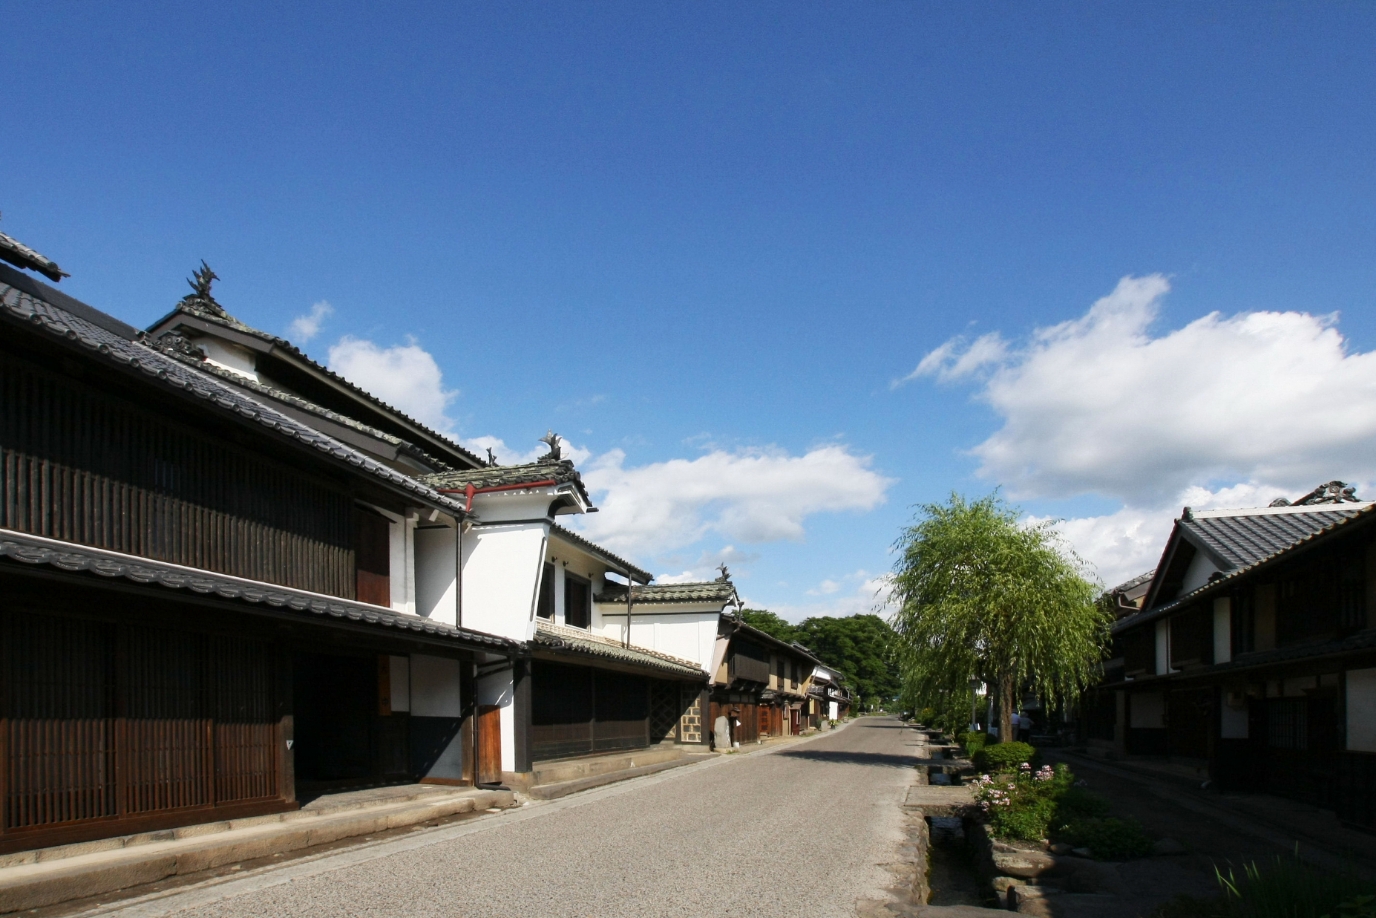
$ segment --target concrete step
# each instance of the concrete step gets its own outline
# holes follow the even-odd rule
[[[603,772],[574,779],[531,786],[526,793],[534,799],[553,799],[574,793],[637,777],[688,765],[714,756],[710,754],[682,755],[678,757],[610,772]]]
[[[60,856],[43,856],[51,848],[29,853],[34,859],[0,868],[0,913],[43,907],[258,858],[298,851],[327,843],[413,825],[460,814],[518,805],[514,794],[508,791],[445,790],[448,792],[421,792],[401,800],[329,809],[295,811],[288,820],[269,817],[230,821],[224,829],[202,831],[203,825],[170,832],[171,838],[155,840],[139,836],[103,840],[108,847]]]

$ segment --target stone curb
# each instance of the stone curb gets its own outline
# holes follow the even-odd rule
[[[561,782],[532,786],[526,793],[530,798],[540,800],[552,800],[582,791],[591,789],[700,762],[710,758],[711,754],[685,756],[677,759]]]
[[[494,808],[517,806],[515,795],[507,791],[486,791],[450,797],[436,803],[390,803],[328,815],[236,828],[211,835],[198,835],[88,853],[57,860],[43,860],[0,869],[0,914],[32,909],[97,895],[241,862],[305,849],[336,841],[424,823],[430,820]]]

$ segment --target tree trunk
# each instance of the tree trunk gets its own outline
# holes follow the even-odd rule
[[[1015,703],[1015,685],[1012,677],[1006,675],[1000,677],[998,685],[999,695],[999,742],[1011,742],[1017,739],[1014,717],[1016,712]]]

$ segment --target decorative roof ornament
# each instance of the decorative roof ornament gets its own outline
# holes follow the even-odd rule
[[[549,452],[545,455],[536,460],[543,463],[550,463],[562,461],[562,451],[559,443],[560,437],[550,429],[547,434],[539,440],[549,446]]]
[[[720,576],[716,578],[718,582],[728,582],[730,578],[729,575],[729,570],[726,564],[723,562],[722,564],[718,565],[716,569],[720,571]]]
[[[193,292],[181,298],[180,305],[194,312],[206,312],[218,318],[229,319],[228,313],[214,298],[211,291],[212,283],[219,278],[203,259],[200,268],[194,271],[192,277],[187,280]]]
[[[497,465],[495,454],[492,448],[490,446],[486,448],[487,456],[487,464],[489,467]]]
[[[1350,502],[1361,502],[1355,493],[1355,486],[1348,485],[1344,482],[1339,480],[1333,480],[1316,488],[1312,491],[1295,501],[1293,505],[1298,506],[1333,504],[1338,504]]]

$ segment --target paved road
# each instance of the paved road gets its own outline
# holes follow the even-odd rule
[[[305,916],[503,916],[620,918],[624,916],[852,916],[856,898],[876,895],[891,879],[880,864],[891,861],[900,839],[900,804],[911,777],[913,734],[891,719],[867,718],[820,737],[744,756],[734,755],[495,816],[344,851],[215,884],[187,888],[170,897],[126,905],[111,913],[127,918],[175,915],[199,918]]]

